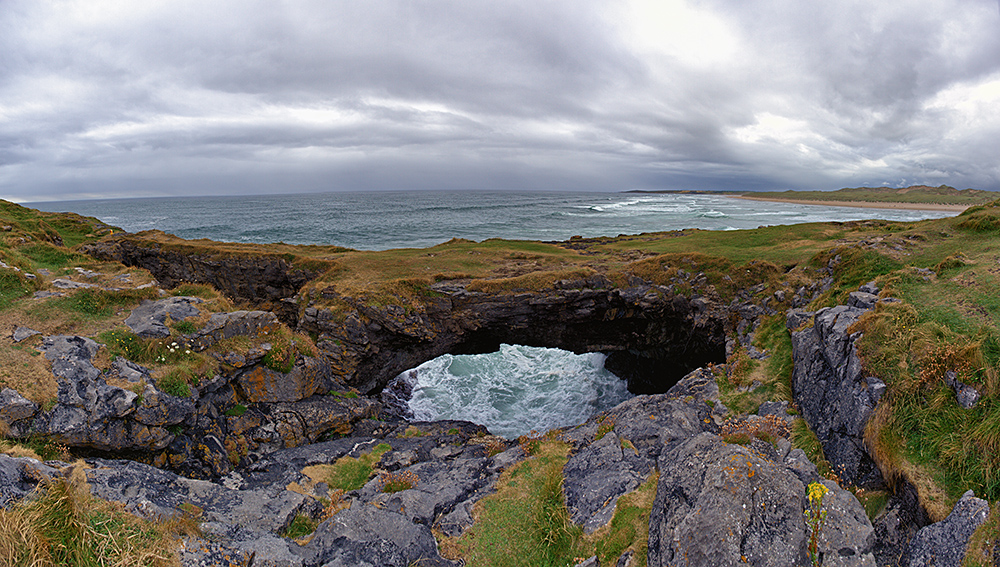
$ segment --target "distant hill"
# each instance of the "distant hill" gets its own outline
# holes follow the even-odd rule
[[[973,189],[958,190],[953,187],[945,185],[934,187],[923,185],[916,185],[904,188],[882,187],[868,187],[846,188],[835,191],[800,191],[768,192],[749,192],[742,195],[756,198],[790,200],[874,202],[919,203],[957,205],[973,205],[984,204],[997,199],[1000,195],[995,192]]]

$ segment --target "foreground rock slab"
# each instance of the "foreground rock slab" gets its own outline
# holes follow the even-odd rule
[[[772,451],[769,444],[755,443],[748,447],[726,443],[719,437],[710,433],[702,433],[665,451],[659,459],[660,477],[650,521],[648,564],[652,567],[666,567],[679,564],[704,567],[746,565],[782,567],[808,564],[808,536],[802,514],[807,506],[806,486],[780,455]],[[828,515],[818,543],[823,565],[854,566],[876,566],[871,551],[873,529],[860,503],[834,483],[825,480],[824,484],[830,491],[824,501]]]

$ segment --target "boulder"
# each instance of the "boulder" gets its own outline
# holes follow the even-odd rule
[[[35,415],[39,410],[39,406],[19,394],[16,390],[9,388],[3,388],[0,392],[0,419],[10,426],[14,426],[16,422],[29,419]]]
[[[12,338],[14,342],[20,342],[32,336],[40,334],[40,332],[34,330],[26,327],[19,327],[14,330],[12,334]]]
[[[238,336],[254,336],[271,333],[279,329],[280,324],[276,315],[266,311],[237,311],[226,313],[216,313],[212,315],[205,327],[193,335],[189,343],[193,349],[202,350],[222,340]]]
[[[776,462],[749,447],[728,444],[715,434],[703,433],[666,449],[659,458],[660,477],[650,520],[648,562],[651,567],[664,567],[681,563],[692,566],[733,566],[745,564],[780,567],[808,564],[808,535],[803,516],[807,504],[806,485],[781,461]],[[826,524],[820,533],[819,549],[824,565],[861,565],[875,567],[874,559],[870,552],[872,528],[859,502],[832,482],[824,482],[829,492],[822,502],[828,513]]]
[[[653,471],[662,448],[676,441],[689,438],[705,431],[718,431],[712,416],[713,407],[706,403],[718,400],[718,388],[710,371],[699,369],[684,377],[665,394],[638,396],[626,401],[605,413],[594,417],[581,426],[567,430],[563,437],[574,444],[574,450],[564,468],[564,492],[571,519],[590,534],[612,520],[618,499],[644,482]]]
[[[336,385],[329,364],[319,359],[299,356],[288,374],[258,365],[241,372],[235,376],[234,384],[238,389],[241,399],[252,403],[295,402],[319,393],[327,393]]]
[[[985,522],[990,512],[990,504],[986,501],[976,497],[971,490],[965,493],[945,520],[924,527],[918,531],[909,545],[907,560],[902,563],[908,567],[960,567],[967,551],[969,540],[978,527]]]
[[[139,307],[135,308],[125,320],[125,324],[136,334],[144,338],[161,338],[170,336],[170,330],[165,323],[168,316],[175,321],[180,321],[188,317],[196,317],[201,313],[194,305],[202,302],[201,298],[191,297],[169,297],[164,299],[154,300],[144,300]]]

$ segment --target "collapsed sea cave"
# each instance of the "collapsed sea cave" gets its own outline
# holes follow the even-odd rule
[[[627,382],[628,390],[634,394],[663,393],[691,370],[708,364],[725,362],[726,352],[727,309],[705,298],[674,294],[658,286],[644,284],[628,288],[602,289],[572,288],[513,294],[468,293],[461,289],[428,305],[425,313],[404,315],[389,308],[360,307],[343,321],[325,320],[321,312],[307,310],[299,326],[320,336],[319,348],[344,374],[349,384],[368,394],[376,394],[401,373],[443,355],[465,355],[497,352],[504,345],[563,349],[577,354],[600,353],[607,357],[604,367]]]

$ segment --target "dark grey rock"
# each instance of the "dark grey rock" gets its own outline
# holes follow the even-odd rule
[[[216,313],[212,315],[208,323],[192,337],[190,343],[192,347],[200,350],[206,348],[219,341],[237,336],[255,336],[260,333],[272,332],[278,328],[279,324],[277,316],[273,313],[266,311],[236,311],[228,313]]]
[[[116,377],[135,383],[143,383],[152,384],[153,382],[149,369],[126,359],[122,357],[118,357],[112,362],[110,373]]]
[[[97,285],[83,282],[78,282],[70,280],[66,278],[57,278],[51,281],[52,286],[61,289],[77,289],[94,288],[98,287]]]
[[[878,296],[874,294],[857,291],[849,294],[848,306],[867,310],[872,308],[878,303]]]
[[[3,388],[0,392],[0,419],[10,425],[16,422],[30,418],[38,412],[39,406],[19,394],[16,390],[9,388]]]
[[[589,534],[608,523],[613,516],[617,501],[620,496],[635,489],[648,477],[652,470],[652,461],[613,432],[609,432],[600,439],[573,454],[564,468],[564,487],[567,506],[572,520],[583,527],[585,533]]]
[[[790,330],[794,330],[800,327],[814,317],[815,312],[797,308],[795,309],[791,309],[787,312],[786,319],[786,327]]]
[[[14,342],[20,342],[35,335],[41,334],[41,333],[32,329],[25,327],[18,327],[13,331],[12,338]]]
[[[859,291],[862,292],[875,295],[878,295],[880,288],[877,286],[875,281],[871,281],[859,287]]]
[[[788,413],[788,401],[775,402],[771,401],[766,401],[759,406],[757,413],[760,416],[775,415],[786,419],[790,417]]]
[[[596,555],[588,558],[581,562],[577,563],[575,567],[599,567],[600,563],[598,558]]]
[[[874,381],[864,374],[854,344],[860,334],[846,332],[865,311],[856,307],[838,306],[821,310],[816,313],[813,327],[792,333],[793,360],[792,391],[795,402],[822,444],[826,456],[842,479],[854,485],[876,488],[884,486],[881,474],[866,450],[863,439],[865,425],[884,389],[880,381]]]
[[[909,567],[960,567],[967,550],[969,539],[980,525],[986,521],[990,511],[990,507],[987,501],[976,497],[971,490],[965,493],[945,520],[927,526],[919,530],[909,545],[908,560],[904,563]]]
[[[981,396],[978,390],[972,386],[964,383],[957,379],[957,373],[954,371],[947,371],[944,379],[947,384],[952,388],[955,393],[957,403],[965,409],[971,409],[977,404]]]
[[[635,553],[630,550],[623,553],[618,559],[616,563],[616,567],[630,567],[634,564]]]
[[[305,503],[305,497],[275,485],[247,490],[231,490],[211,482],[186,478],[133,461],[113,461],[97,459],[87,462],[92,466],[86,471],[89,484],[94,495],[103,499],[123,503],[130,512],[145,518],[167,518],[179,513],[183,505],[190,504],[202,509],[203,529],[222,538],[232,535],[237,528],[260,533],[278,534],[287,527]]]
[[[193,297],[169,297],[164,299],[154,300],[144,300],[140,306],[134,309],[125,321],[126,325],[134,332],[141,337],[148,338],[160,338],[170,336],[170,330],[166,325],[166,320],[168,316],[175,321],[180,321],[188,317],[198,316],[200,312],[194,305],[203,301],[199,298]]]
[[[322,565],[326,567],[408,567],[415,564],[431,567],[458,567],[459,563],[444,559],[439,555],[434,537],[426,526],[415,524],[406,516],[390,510],[381,510],[372,505],[355,505],[321,524],[310,542],[299,551],[305,565]]]
[[[0,453],[0,509],[9,507],[13,503],[31,494],[42,479],[58,477],[62,475],[59,470],[29,458],[16,458]]]
[[[52,368],[58,384],[58,402],[47,415],[39,414],[33,421],[31,427],[36,432],[50,435],[60,442],[70,446],[110,450],[138,449],[143,450],[161,450],[169,445],[174,436],[161,426],[172,422],[152,419],[148,411],[140,418],[136,408],[142,409],[137,392],[108,385],[101,373],[90,361],[98,349],[98,344],[88,338],[76,336],[47,336],[39,348],[52,363]],[[144,393],[144,405],[148,407],[155,402],[157,406],[153,413],[167,413],[173,417],[180,410],[188,415],[193,411],[193,405],[180,401],[169,400],[167,395],[147,384]]]
[[[733,566],[745,564],[780,567],[808,564],[807,535],[803,514],[806,504],[806,485],[782,464],[760,457],[751,448],[728,444],[714,434],[704,433],[666,449],[659,459],[660,478],[650,520],[648,563],[651,567],[664,567],[681,563],[692,566]],[[820,538],[820,552],[824,558],[824,565],[875,565],[870,549],[872,528],[859,502],[832,482],[827,482],[830,492],[824,500],[824,508],[828,510],[827,522]]]
[[[60,297],[66,295],[62,293],[44,290],[34,292],[33,297],[35,299],[43,299],[51,297]]]

